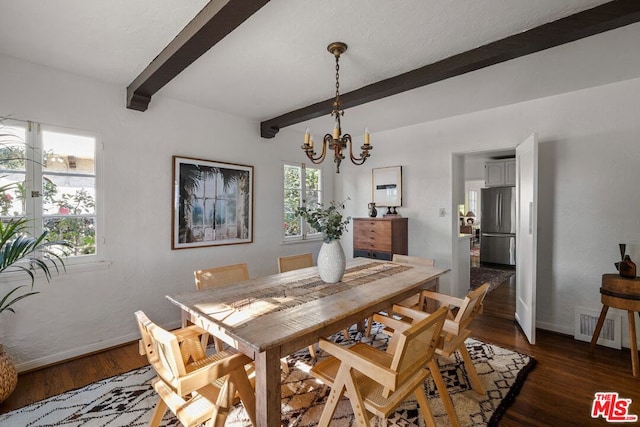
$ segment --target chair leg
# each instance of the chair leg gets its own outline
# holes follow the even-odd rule
[[[256,420],[256,416],[255,391],[251,385],[251,384],[243,367],[242,369],[231,372],[230,377],[231,381],[235,384],[237,390],[241,401],[251,421],[252,425],[257,425]]]
[[[349,328],[345,328],[343,331],[343,335],[345,340],[350,341],[351,339],[349,331]]]
[[[421,410],[426,424],[429,427],[436,427],[436,423],[429,405],[428,400],[423,390],[422,385],[414,390],[414,394]]]
[[[454,427],[460,426],[459,420],[449,393],[440,372],[437,360],[433,359],[429,362],[428,366],[437,388],[444,406],[449,418],[451,425]]]
[[[290,372],[286,358],[286,357],[280,359],[281,368],[284,373],[289,374]]]
[[[371,316],[370,315],[367,319],[367,322],[365,331],[364,336],[368,338],[371,334],[372,325],[373,321],[373,317]]]
[[[368,427],[370,426],[368,413],[367,412],[359,389],[355,385],[355,380],[353,371],[350,369],[342,369],[342,366],[337,376],[338,378],[342,370],[345,384],[345,390],[349,398],[357,426],[364,427]]]
[[[217,399],[211,418],[207,424],[207,426],[216,427],[224,427],[230,409],[233,405],[233,400],[235,393],[235,388],[233,383],[230,379],[230,374],[225,380]]]
[[[213,339],[215,348],[217,352],[219,352],[224,350],[224,346],[223,341],[219,339],[220,338],[214,336]],[[208,334],[207,336],[207,344],[208,342]],[[204,335],[203,338],[204,340]],[[206,349],[206,344],[205,347]]]
[[[471,358],[466,347],[463,343],[458,349],[464,361],[466,369],[471,381],[473,389],[480,395],[485,395],[486,392],[481,382]]]
[[[316,359],[317,354],[316,353],[315,347],[313,344],[308,346],[308,350],[310,354],[312,359]]]
[[[166,404],[161,397],[159,398],[149,423],[149,427],[155,427],[159,426],[162,419],[164,415],[168,408]]]
[[[318,424],[319,427],[328,427],[335,412],[338,404],[345,392],[345,384],[344,379],[345,375],[348,375],[347,369],[342,364],[337,374],[326,403]]]

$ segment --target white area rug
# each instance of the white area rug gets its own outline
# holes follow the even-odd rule
[[[91,384],[82,388],[64,393],[0,416],[0,426],[107,426],[112,427],[147,426],[157,398],[149,382],[155,376],[151,367],[144,367],[133,371]],[[439,358],[441,372],[452,398],[462,426],[473,426],[495,425],[503,414],[507,406],[512,403],[525,380],[527,374],[535,364],[535,360],[528,356],[475,340],[468,339],[466,343],[480,377],[487,391],[485,396],[478,395],[472,390],[463,365],[457,353],[449,359]],[[294,426],[316,426],[330,389],[319,383],[307,373],[311,362],[309,354],[305,349],[287,358],[291,368],[289,375],[283,374],[282,391],[282,413],[283,425]],[[401,427],[424,426],[424,422],[418,410],[417,402],[408,400],[389,419],[388,425]],[[439,425],[445,426],[450,425],[433,381],[429,380],[424,385],[433,412]],[[349,402],[345,397],[336,412],[332,426],[350,426],[352,422],[352,412]],[[241,405],[237,405],[230,414],[226,426],[243,427],[251,425]],[[385,334],[377,333],[367,340],[377,347],[385,347],[388,339]],[[162,426],[181,425],[169,411],[164,418]],[[352,329],[352,339],[362,339],[361,335]],[[343,341],[340,333],[332,338],[337,342]]]

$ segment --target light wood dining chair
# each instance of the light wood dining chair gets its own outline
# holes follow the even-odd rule
[[[196,426],[206,422],[207,426],[222,427],[225,423],[229,410],[238,397],[244,406],[252,424],[256,426],[255,409],[255,392],[249,380],[245,366],[253,363],[252,359],[241,353],[221,351],[207,357],[195,328],[188,328],[181,330],[176,334],[165,330],[154,323],[141,311],[137,311],[135,315],[141,335],[141,342],[148,360],[158,376],[151,382],[159,397],[149,425],[154,427],[159,425],[167,409],[171,410],[185,427]]]
[[[247,280],[249,280],[248,268],[246,263],[242,263],[238,264],[230,265],[194,271],[196,288],[200,290],[215,287],[223,286]]]
[[[473,388],[478,394],[482,395],[486,393],[465,344],[465,340],[471,336],[469,325],[477,314],[482,313],[482,305],[489,287],[487,282],[476,289],[469,292],[467,296],[462,299],[439,293],[425,290],[421,292],[422,307],[426,306],[424,299],[428,298],[439,302],[442,308],[447,308],[449,312],[442,331],[442,339],[436,351],[437,354],[447,358],[457,351],[461,355]],[[415,307],[411,308],[398,305],[393,306],[392,315],[399,316],[405,320],[409,319],[413,322],[419,322],[431,316],[431,314]],[[451,419],[455,414],[455,410],[450,400],[443,402]],[[441,396],[445,394],[440,388],[436,380]]]
[[[363,343],[357,343],[350,347],[341,346],[321,338],[319,347],[333,355],[319,362],[311,369],[311,373],[324,383],[332,388],[319,421],[319,427],[328,426],[342,397],[346,393],[350,401],[358,426],[369,426],[371,417],[376,416],[384,419],[400,405],[409,395],[414,394],[427,425],[431,427],[436,426],[424,389],[424,381],[431,373],[424,368],[431,363],[437,346],[448,310],[444,307],[431,316],[412,325],[405,323],[406,327],[403,331],[396,325],[393,338],[394,345],[384,351]],[[385,317],[375,314],[376,321],[384,322]]]
[[[304,254],[299,254],[287,256],[282,256],[278,258],[278,271],[281,273],[285,272],[313,266],[313,257],[311,253],[302,253]]]
[[[246,263],[240,263],[238,264],[216,267],[194,271],[196,288],[199,290],[228,285],[249,279],[248,269]],[[216,350],[219,351],[223,349],[223,344],[221,340],[214,336],[213,339]],[[209,334],[203,328],[202,343],[206,347],[209,340]],[[182,316],[182,327],[189,325],[187,313],[183,311]]]
[[[402,255],[398,254],[393,254],[392,261],[398,263],[418,265],[433,267],[435,266],[435,259],[424,258],[415,256]],[[412,306],[417,304],[420,296],[419,292],[418,294],[407,299],[399,303],[404,306]],[[365,332],[365,336],[368,337],[370,336],[373,323],[372,315],[367,320]]]

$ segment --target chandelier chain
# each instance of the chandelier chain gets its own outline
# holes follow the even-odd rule
[[[336,99],[340,100],[339,99],[339,56],[336,56]]]

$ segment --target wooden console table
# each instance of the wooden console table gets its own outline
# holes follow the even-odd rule
[[[609,307],[626,310],[628,314],[629,334],[633,376],[640,378],[640,369],[637,346],[634,313],[638,311],[640,317],[640,276],[633,279],[624,278],[617,274],[603,274],[602,279],[602,285],[600,289],[601,297],[601,301],[603,305],[590,345],[590,352],[594,349],[599,336]]]

